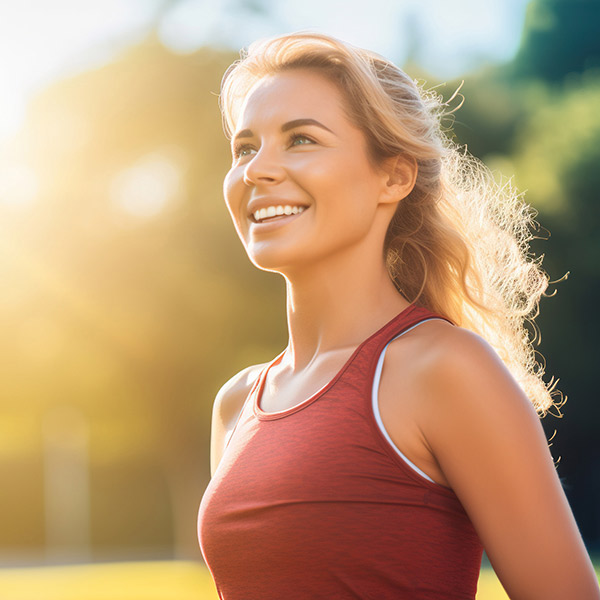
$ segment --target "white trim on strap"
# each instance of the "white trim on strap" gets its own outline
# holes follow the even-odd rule
[[[375,419],[382,433],[392,448],[402,459],[409,466],[415,471],[423,477],[436,485],[440,485],[432,479],[418,467],[407,458],[396,446],[393,442],[384,426],[380,413],[378,403],[378,390],[384,361],[385,353],[389,344],[393,341],[424,322],[432,320],[445,320],[434,317],[418,322],[390,340],[383,349],[381,353],[376,368],[372,388],[372,406]]]

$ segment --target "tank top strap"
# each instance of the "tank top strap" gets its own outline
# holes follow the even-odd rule
[[[399,314],[373,336],[364,344],[363,349],[367,354],[373,353],[378,356],[378,350],[384,347],[396,337],[422,322],[431,319],[442,319],[454,325],[452,320],[446,317],[421,306],[411,305],[412,306]]]
[[[371,388],[379,357],[389,342],[424,321],[435,319],[441,319],[455,325],[451,319],[421,306],[411,305],[389,322],[381,329],[362,344],[347,372],[346,376],[353,380],[354,385],[358,384],[364,388],[365,397],[370,397]]]
[[[273,365],[281,360],[285,352],[285,350],[263,366],[260,370],[245,399],[240,410],[235,424],[231,431],[228,434],[225,445],[225,450],[226,450],[234,434],[238,428],[238,426],[247,416],[253,412],[253,403],[255,395],[263,384],[263,380],[266,376],[268,369]]]

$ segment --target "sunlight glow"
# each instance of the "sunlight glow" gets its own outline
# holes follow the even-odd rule
[[[39,188],[38,178],[34,170],[26,164],[20,162],[14,161],[3,160],[0,166],[0,206],[15,207],[25,207],[31,205],[38,194]]]
[[[55,0],[48,2],[37,0],[21,0],[17,2],[2,2],[0,6],[0,67],[2,74],[2,93],[0,97],[0,139],[10,137],[17,133],[25,116],[25,105],[34,93],[57,78],[71,75],[107,63],[123,48],[128,46],[143,34],[151,21],[154,9],[160,0],[105,0],[100,3],[71,0]]]
[[[26,358],[29,364],[34,365],[49,363],[58,356],[65,342],[63,333],[58,325],[50,319],[44,316],[31,316],[22,322],[17,343],[18,348]]]
[[[159,153],[152,153],[140,159],[135,165],[120,172],[113,180],[109,192],[112,200],[122,210],[134,216],[141,217],[152,217],[162,212],[168,203],[177,196],[182,186],[180,168],[172,159]]]

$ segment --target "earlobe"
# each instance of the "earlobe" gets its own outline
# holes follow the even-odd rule
[[[418,166],[415,158],[406,154],[396,156],[392,157],[386,161],[385,167],[385,188],[382,201],[387,202],[397,202],[408,196],[414,187],[418,172]]]

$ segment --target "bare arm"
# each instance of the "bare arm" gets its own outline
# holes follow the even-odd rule
[[[245,401],[261,370],[266,364],[261,364],[246,368],[227,381],[220,389],[214,401],[212,413],[210,459],[212,476],[216,470],[227,444],[228,435],[235,426]]]
[[[527,396],[489,344],[476,334],[460,328],[453,328],[440,341],[429,357],[427,366],[417,380],[420,402],[418,421],[424,436],[452,488],[459,498],[478,533],[498,577],[512,600],[563,600],[570,597],[585,600],[600,600],[600,590],[594,570],[556,471],[539,418]]]

